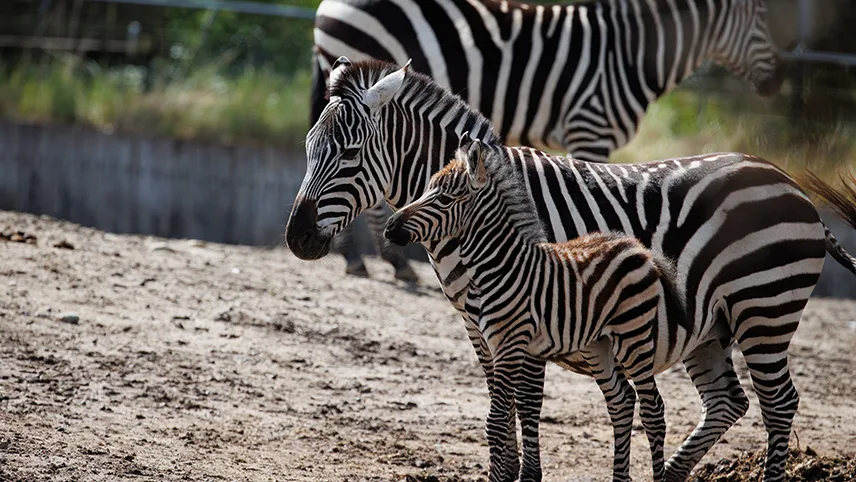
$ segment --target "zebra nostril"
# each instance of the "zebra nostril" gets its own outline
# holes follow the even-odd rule
[[[383,231],[384,236],[386,237],[401,227],[401,213],[395,213],[389,218],[385,224]]]

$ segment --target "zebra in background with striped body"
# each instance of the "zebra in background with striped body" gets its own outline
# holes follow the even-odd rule
[[[565,152],[580,160],[606,162],[611,152],[629,142],[649,104],[675,87],[707,59],[712,59],[752,82],[758,94],[770,95],[778,91],[782,79],[776,48],[769,37],[766,0],[605,0],[546,5],[486,0],[323,0],[317,11],[314,33],[316,54],[312,95],[311,122],[317,121],[326,104],[324,78],[334,60],[343,54],[352,60],[378,59],[401,63],[413,58],[413,68],[434,78],[443,87],[460,96],[489,119],[505,143]],[[375,239],[381,238],[378,229],[391,213],[384,205],[367,212],[367,221]],[[353,272],[364,272],[359,255],[347,250],[353,233],[346,231],[343,251]],[[393,264],[402,265],[393,250]]]
[[[727,335],[682,348],[679,340],[669,340],[669,346],[689,354],[682,359],[705,407],[698,426],[666,464],[666,481],[683,481],[702,456],[748,408],[747,398],[734,371],[730,354],[732,337],[744,353],[769,437],[765,481],[782,481],[791,423],[799,401],[788,370],[787,348],[801,314],[820,273],[825,252],[856,274],[856,264],[825,231],[817,210],[789,176],[766,161],[745,154],[727,153],[632,165],[614,165],[589,163],[527,149],[514,149],[507,158],[533,203],[550,241],[565,241],[593,231],[619,231],[636,237],[658,255],[675,262],[678,288],[693,326],[713,326]],[[486,118],[425,76],[378,61],[353,63],[341,58],[331,73],[330,102],[306,137],[307,171],[291,213],[285,236],[290,250],[301,259],[318,259],[328,254],[331,240],[360,213],[384,199],[398,209],[420,197],[434,174],[453,156],[464,130],[491,146],[499,141]],[[492,393],[494,362],[479,333],[475,313],[465,301],[470,282],[462,263],[460,247],[451,239],[428,250],[444,293],[462,315]],[[556,362],[566,368],[590,376],[586,362],[572,355]],[[532,377],[543,373],[543,364],[527,359],[525,368]],[[520,405],[518,409],[522,421],[534,409]],[[525,446],[523,468],[534,466],[538,461],[527,463]],[[517,437],[510,423],[508,441]],[[538,441],[524,436],[524,446]],[[507,449],[516,452],[516,442]]]
[[[582,353],[604,395],[615,432],[613,481],[629,481],[630,439],[635,403],[633,389],[621,383],[616,370],[616,360],[633,381],[640,400],[640,415],[649,441],[655,482],[664,480],[663,444],[666,432],[663,403],[655,382],[655,349],[660,349],[660,371],[679,361],[684,354],[678,351],[663,356],[669,337],[663,334],[673,331],[683,340],[704,331],[666,319],[666,303],[679,307],[673,312],[683,313],[668,261],[659,259],[635,238],[608,233],[588,234],[565,243],[548,243],[531,201],[507,159],[510,153],[500,146],[483,149],[479,140],[470,141],[465,134],[455,159],[433,177],[425,194],[389,219],[384,235],[391,241],[402,246],[415,241],[429,246],[450,237],[457,238],[470,282],[468,301],[478,313],[477,326],[490,350],[494,363],[495,391],[487,421],[487,437],[491,448],[490,481],[513,480],[503,459],[509,421],[509,406],[516,393],[539,402],[543,397],[541,380],[527,380],[521,368],[525,354],[543,360],[558,359],[573,353]],[[537,432],[537,427],[523,425],[524,436]],[[528,423],[539,423],[537,415]],[[535,387],[535,394],[523,387]]]

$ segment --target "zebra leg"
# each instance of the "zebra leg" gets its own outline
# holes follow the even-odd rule
[[[605,397],[607,407],[614,431],[614,451],[613,482],[619,482],[630,481],[630,447],[632,426],[636,399],[636,393],[623,373],[616,364],[612,349],[611,341],[607,338],[602,338],[587,348],[582,354],[589,366],[591,373]]]
[[[654,482],[663,482],[665,473],[664,460],[664,446],[666,430],[664,404],[654,378],[654,358],[655,350],[654,337],[652,333],[656,312],[652,312],[646,323],[642,326],[642,330],[636,329],[626,333],[614,333],[613,350],[618,361],[633,381],[640,404],[640,417],[649,442]]]
[[[508,445],[509,426],[513,419],[510,413],[522,364],[527,355],[522,344],[507,347],[501,346],[497,348],[493,363],[493,392],[490,403],[490,408],[486,422],[486,431],[490,454],[490,463],[489,478],[490,482],[514,482],[517,478],[519,469],[515,470],[513,462],[507,459],[506,452]]]
[[[684,482],[691,471],[705,454],[734,423],[745,414],[749,406],[749,401],[734,370],[731,355],[731,339],[711,341],[699,347],[684,359],[684,365],[701,398],[702,404],[702,418],[693,432],[667,462],[665,478],[666,482]]]
[[[419,281],[419,277],[410,265],[405,254],[403,247],[397,246],[390,243],[383,237],[383,229],[387,220],[393,213],[389,206],[382,201],[365,212],[367,223],[376,251],[381,258],[391,264],[395,270],[395,278],[404,281],[414,283]]]
[[[788,452],[788,446],[792,423],[799,404],[799,396],[790,376],[787,351],[790,341],[797,326],[806,300],[802,300],[803,304],[797,312],[784,315],[777,319],[761,318],[750,318],[740,323],[736,338],[746,361],[759,402],[768,438],[764,482],[779,482],[785,480],[785,469]]]
[[[665,473],[664,462],[664,446],[666,430],[664,404],[654,379],[653,364],[645,374],[633,373],[633,378],[640,404],[640,417],[649,442],[652,461],[653,477],[654,482],[663,482]]]
[[[368,277],[369,274],[363,261],[356,249],[353,224],[349,224],[335,237],[335,249],[346,258],[346,274],[361,277]]]
[[[539,482],[543,479],[540,458],[539,432],[540,416],[543,398],[546,362],[535,358],[527,356],[524,360],[515,394],[515,402],[517,406],[521,424],[523,457],[520,475],[520,482]],[[512,440],[516,441],[516,434],[514,432]],[[511,420],[513,426],[513,416]]]
[[[473,346],[480,364],[484,372],[486,382],[491,400],[494,398],[494,370],[493,361],[490,350],[479,330],[477,322],[471,321],[468,316],[464,316],[469,339]],[[506,443],[503,457],[510,473],[518,474],[520,465],[520,456],[517,443],[516,418],[516,405],[512,399],[509,408],[509,412]]]

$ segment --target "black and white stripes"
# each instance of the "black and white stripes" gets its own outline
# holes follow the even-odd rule
[[[566,152],[581,160],[605,162],[611,152],[630,141],[647,106],[693,72],[706,59],[714,59],[753,82],[759,93],[774,93],[779,87],[777,52],[767,32],[765,0],[607,0],[548,5],[482,0],[323,0],[317,12],[315,31],[316,69],[328,71],[335,59],[343,55],[353,60],[381,59],[402,63],[412,58],[414,70],[427,74],[488,118],[507,145],[524,145]],[[319,73],[314,89],[313,123],[324,106],[324,79]]]
[[[401,63],[413,58],[413,68],[434,78],[437,83],[463,98],[489,119],[507,145],[525,145],[569,153],[581,161],[606,162],[611,152],[629,142],[649,104],[687,77],[706,59],[714,59],[753,83],[759,93],[771,94],[780,86],[777,53],[768,33],[765,0],[603,0],[548,5],[489,0],[323,0],[318,9],[314,33],[316,50],[311,121],[316,122],[326,104],[324,77],[338,56],[347,56],[353,60],[383,59]],[[406,261],[394,250],[391,255],[397,277],[407,279]],[[351,267],[364,271],[364,266],[356,253],[343,251]],[[370,209],[370,224],[388,212],[378,207]],[[348,229],[342,235],[346,248],[354,234]]]

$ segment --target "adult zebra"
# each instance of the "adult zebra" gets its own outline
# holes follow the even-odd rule
[[[610,153],[630,141],[648,105],[687,77],[706,59],[712,59],[752,82],[759,93],[767,95],[777,92],[781,82],[776,46],[771,41],[767,25],[765,0],[601,0],[562,5],[541,5],[490,0],[322,0],[317,12],[314,34],[316,50],[311,121],[317,121],[326,104],[324,76],[335,59],[343,55],[354,61],[374,58],[400,63],[413,59],[413,69],[433,77],[441,86],[459,95],[491,121],[504,143],[561,151],[583,161],[606,162]],[[367,221],[375,239],[381,238],[378,229],[391,212],[382,205],[367,212]],[[362,272],[359,257],[349,250],[351,233],[346,230],[343,250],[352,271]],[[395,252],[390,255],[401,266]]]
[[[799,400],[789,375],[786,353],[789,337],[818,278],[825,250],[856,274],[856,264],[824,230],[817,211],[791,179],[766,161],[740,154],[719,154],[640,165],[598,165],[520,148],[508,159],[523,181],[551,241],[565,241],[591,231],[617,230],[633,235],[657,253],[675,261],[679,275],[678,288],[682,291],[694,326],[724,326],[728,335],[697,345],[683,361],[701,397],[704,409],[699,425],[667,463],[667,480],[683,480],[709,448],[746,410],[749,403],[734,372],[730,356],[732,332],[748,363],[768,431],[767,481],[782,481],[791,421]],[[364,210],[384,199],[397,209],[418,198],[427,187],[430,176],[452,157],[463,131],[491,145],[499,142],[487,119],[423,75],[380,62],[351,63],[341,58],[331,71],[330,102],[306,137],[308,168],[286,229],[286,240],[293,253],[303,259],[317,259],[327,254],[332,237]],[[466,301],[469,283],[454,241],[429,249],[443,292],[462,314],[491,388],[492,361],[474,323],[474,314]],[[583,359],[562,359],[559,364],[580,373],[589,373]],[[530,369],[544,371],[535,362]]]

